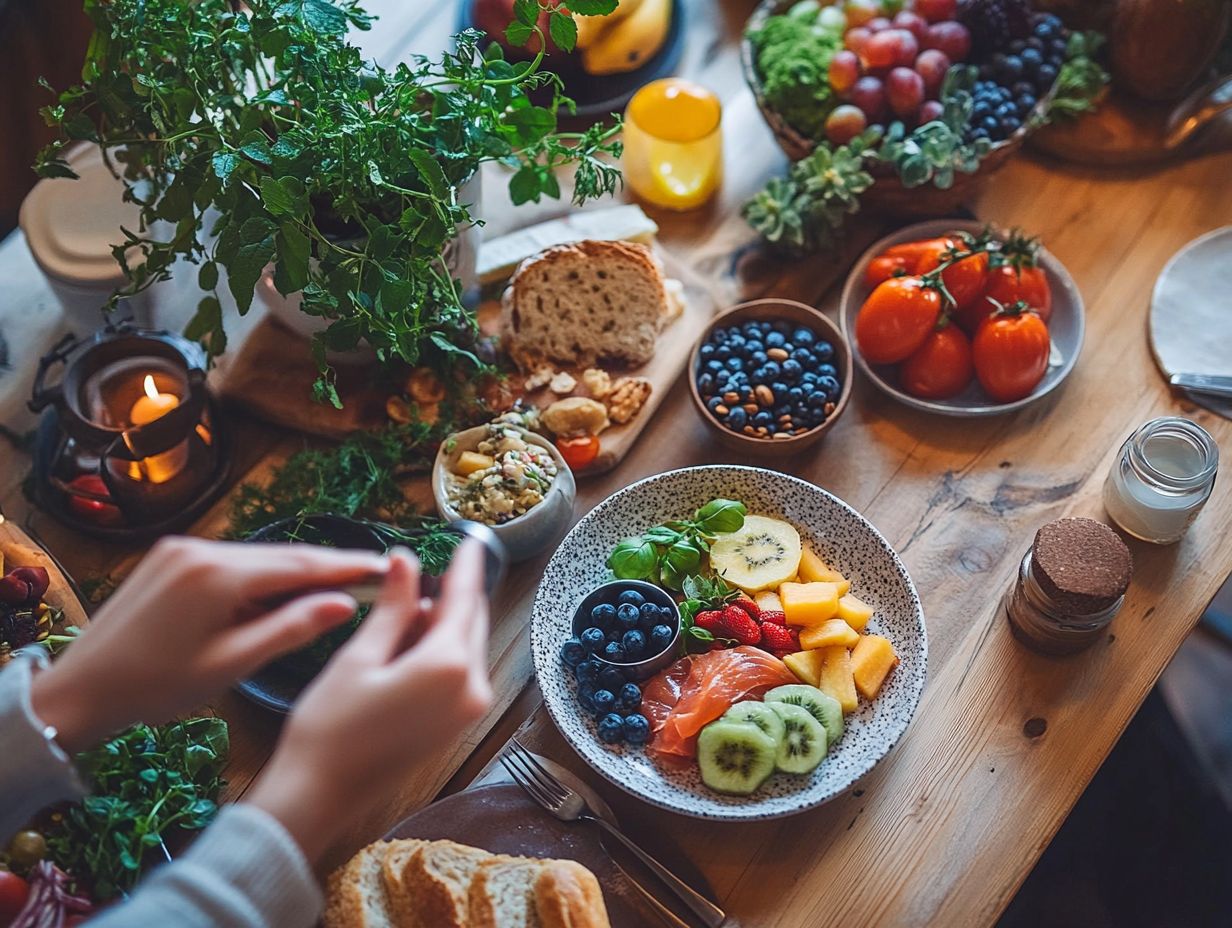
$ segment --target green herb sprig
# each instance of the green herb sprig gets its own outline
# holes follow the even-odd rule
[[[667,522],[635,537],[627,538],[618,543],[607,559],[607,565],[618,579],[637,579],[662,584],[670,589],[680,590],[686,577],[698,570],[704,557],[708,554],[715,535],[737,531],[743,526],[747,510],[742,502],[718,498],[698,509],[692,519]]]
[[[717,637],[711,631],[695,625],[695,618],[699,612],[710,609],[720,609],[740,596],[740,591],[717,576],[690,575],[682,581],[682,591],[685,598],[679,605],[681,620],[680,653],[685,654],[706,651],[716,642],[728,646],[738,644],[734,639]]]

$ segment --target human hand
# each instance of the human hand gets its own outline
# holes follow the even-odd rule
[[[30,697],[38,717],[58,730],[58,741],[68,752],[76,752],[115,731],[138,721],[157,723],[193,709],[277,657],[300,648],[324,632],[347,621],[358,607],[350,595],[319,591],[385,574],[389,561],[376,553],[343,551],[305,545],[260,545],[173,538],[160,541],[121,585],[80,636],[51,667],[35,676]]]
[[[492,698],[487,666],[488,603],[483,590],[483,546],[470,539],[460,545],[443,580],[439,598],[421,602],[418,563],[410,553],[392,553],[380,598],[351,640],[339,650],[296,703],[274,755],[245,800],[275,816],[293,836],[309,860],[317,861],[347,823],[340,809],[355,817],[391,796],[410,765],[456,737],[487,710]]]

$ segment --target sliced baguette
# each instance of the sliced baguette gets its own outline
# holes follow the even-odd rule
[[[382,877],[387,894],[390,915],[393,922],[399,928],[418,928],[421,924],[418,915],[418,908],[404,880],[404,871],[412,855],[428,842],[417,839],[403,839],[389,842],[383,855],[381,865]]]
[[[411,854],[404,867],[402,878],[403,885],[418,914],[418,924],[427,928],[466,928],[471,924],[468,913],[470,884],[475,873],[484,862],[494,858],[489,852],[450,841],[432,841],[426,843]]]
[[[503,297],[503,329],[509,354],[522,369],[530,372],[548,363],[592,368],[602,360],[638,365],[653,358],[658,333],[674,312],[659,262],[647,246],[622,242],[586,240],[550,248],[520,265]]]
[[[502,856],[484,863],[476,872],[471,883],[469,895],[471,928],[540,928],[534,902],[533,886],[544,862],[538,859]]]
[[[382,877],[382,862],[392,842],[380,841],[363,848],[344,865],[333,872],[327,879],[325,910],[323,916],[323,928],[399,928],[390,918],[388,897]]]
[[[533,890],[535,908],[541,928],[610,928],[602,891],[594,874],[585,866],[570,860],[545,860],[536,877]]]

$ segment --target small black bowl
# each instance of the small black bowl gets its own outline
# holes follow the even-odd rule
[[[589,655],[603,667],[613,667],[625,674],[632,683],[650,678],[676,661],[681,628],[681,618],[677,604],[665,590],[646,581],[634,580],[614,580],[601,585],[590,592],[576,608],[572,622],[573,636],[578,637],[586,628],[591,627],[590,613],[593,607],[603,602],[614,603],[620,594],[627,590],[635,590],[643,595],[646,601],[670,608],[672,615],[673,636],[666,648],[652,656],[633,662],[612,662],[597,654]]]

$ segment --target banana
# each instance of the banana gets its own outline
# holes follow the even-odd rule
[[[582,65],[587,73],[598,76],[628,72],[639,68],[657,52],[667,37],[671,22],[671,0],[641,0],[636,9],[594,38],[582,52]],[[622,7],[629,0],[621,0]]]
[[[644,0],[620,0],[616,10],[605,16],[587,16],[574,14],[573,18],[577,26],[578,33],[575,47],[579,50],[585,49],[596,43],[602,35],[611,30],[614,25],[628,18],[643,5]]]

